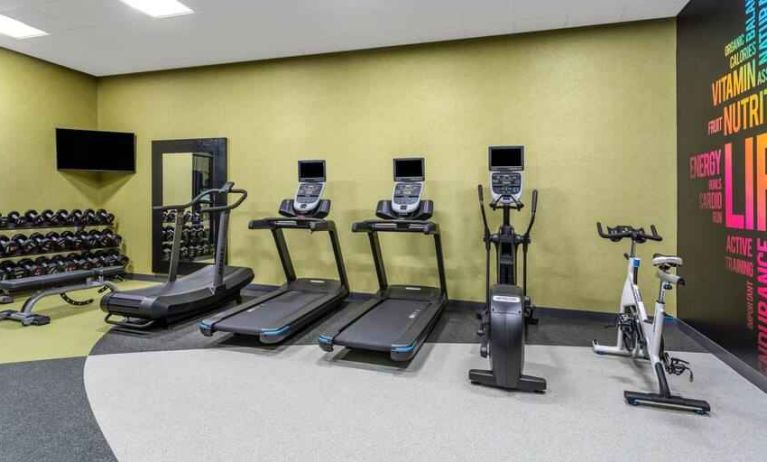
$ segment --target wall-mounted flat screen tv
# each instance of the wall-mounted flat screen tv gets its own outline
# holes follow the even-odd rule
[[[135,172],[135,151],[136,139],[134,133],[125,133],[64,129],[58,128],[56,132],[57,166],[59,170],[114,171]]]

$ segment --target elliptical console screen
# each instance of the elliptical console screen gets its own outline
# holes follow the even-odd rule
[[[507,147],[489,147],[489,170],[524,170],[524,147],[520,146],[509,146]]]
[[[324,182],[326,178],[325,167],[325,161],[299,161],[299,182],[312,181],[317,181]]]
[[[410,158],[408,159],[394,159],[394,181],[422,181],[425,179],[424,168],[424,158]]]

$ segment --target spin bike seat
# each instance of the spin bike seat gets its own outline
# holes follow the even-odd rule
[[[683,265],[683,261],[681,257],[656,253],[653,256],[653,265],[657,267],[678,267]]]

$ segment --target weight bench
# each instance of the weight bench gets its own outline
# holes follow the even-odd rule
[[[50,324],[50,317],[33,313],[34,306],[44,298],[51,296],[58,295],[67,303],[74,306],[84,306],[93,303],[94,299],[79,301],[70,298],[67,293],[98,288],[100,294],[108,290],[114,292],[118,290],[114,283],[105,279],[112,276],[118,276],[124,272],[124,267],[120,266],[110,267],[51,274],[20,279],[0,281],[0,290],[3,294],[0,298],[0,303],[11,303],[13,299],[10,293],[34,289],[40,289],[24,302],[21,311],[11,310],[0,311],[0,320],[10,319],[21,322],[23,326],[35,325],[40,326]]]

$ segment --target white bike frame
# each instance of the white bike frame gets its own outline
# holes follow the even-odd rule
[[[627,273],[621,296],[619,310],[621,314],[627,313],[630,307],[634,307],[642,330],[641,335],[645,342],[638,341],[632,351],[627,351],[620,328],[617,329],[617,338],[615,346],[608,346],[600,345],[594,340],[593,348],[596,353],[650,359],[654,369],[656,363],[661,363],[661,352],[663,329],[665,314],[665,302],[666,282],[661,280],[658,298],[655,304],[654,318],[651,322],[645,307],[637,281],[637,277],[641,262],[639,257],[629,257],[627,267]]]

